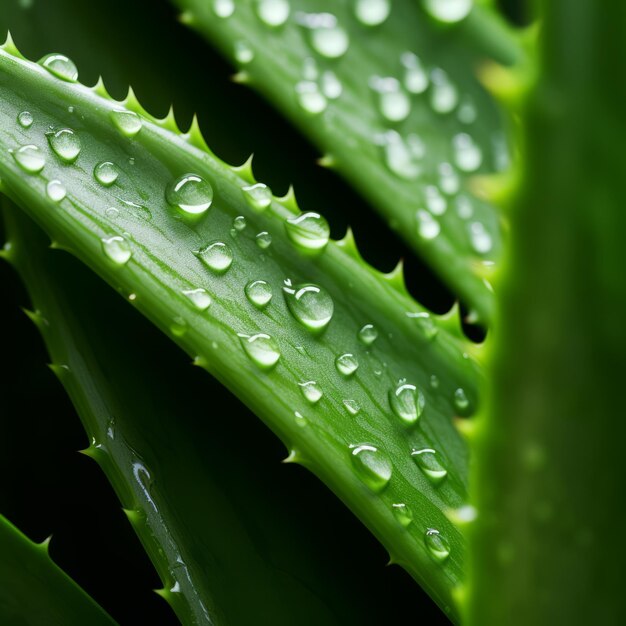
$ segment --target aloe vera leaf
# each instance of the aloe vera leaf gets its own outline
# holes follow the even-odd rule
[[[312,258],[285,236],[285,222],[299,213],[292,195],[259,212],[251,208],[241,188],[254,182],[248,166],[233,169],[211,155],[194,125],[187,135],[179,135],[171,117],[159,122],[143,111],[131,95],[123,104],[109,100],[101,85],[92,89],[63,81],[21,57],[10,42],[0,52],[1,145],[5,147],[0,162],[3,190],[38,221],[61,247],[68,248],[108,281],[218,379],[264,420],[291,450],[291,459],[311,469],[361,518],[390,551],[393,559],[405,567],[445,610],[453,614],[449,589],[462,578],[462,537],[442,511],[465,501],[466,450],[450,418],[460,410],[468,412],[476,405],[481,373],[471,353],[478,350],[460,335],[457,311],[442,320],[430,316],[406,294],[400,271],[384,276],[364,264],[350,235]],[[290,314],[281,291],[284,279],[320,285],[335,302],[332,320],[324,334],[313,335]],[[192,224],[164,201],[164,188],[187,171],[211,181],[216,201],[207,216]],[[404,378],[419,388],[427,403],[418,428],[406,428],[389,407],[389,396]],[[83,147],[74,164],[62,163],[49,147],[43,131],[73,127]],[[227,243],[234,253],[234,264],[221,278],[208,270],[196,251],[215,239]],[[435,487],[411,457],[411,449],[434,448],[448,472],[443,484]],[[38,175],[26,173],[8,150],[32,143],[45,157],[46,165]],[[250,280],[267,280],[275,296],[264,312],[253,307],[243,294]],[[452,547],[443,565],[436,563],[423,538],[429,527],[439,529]],[[111,188],[97,184],[92,173],[96,164],[105,159],[120,167],[120,178]],[[354,353],[360,364],[356,375],[346,379],[333,365],[338,354]],[[299,383],[316,380],[324,395],[317,405],[307,403]],[[273,337],[279,350],[267,338],[255,361],[244,348],[259,333]],[[415,518],[407,530],[397,520],[392,504],[407,504]],[[124,137],[112,120],[121,114],[141,129],[132,137]],[[55,203],[46,192],[50,180],[62,181],[68,196]],[[370,346],[356,339],[360,329],[370,323],[378,331],[378,339]],[[203,288],[213,303],[207,309],[181,292]],[[15,120],[27,109],[36,121],[26,130]],[[361,443],[381,449],[361,465]],[[274,243],[263,251],[258,245],[258,233],[270,232]],[[236,216],[246,217],[246,230],[230,234]],[[268,372],[259,367],[279,357],[279,362]],[[387,483],[388,463],[393,466],[393,477]],[[381,491],[366,487],[374,481]]]
[[[298,546],[298,560],[285,560],[277,546],[285,542],[293,546],[290,516],[295,506],[267,492],[281,487],[275,483],[269,486],[259,474],[260,468],[236,426],[219,432],[210,408],[201,400],[194,402],[171,385],[177,378],[164,363],[157,372],[151,367],[160,352],[144,342],[137,345],[137,325],[117,313],[96,281],[87,282],[74,261],[46,248],[46,238],[27,218],[10,205],[5,212],[9,238],[2,255],[16,267],[29,292],[36,312],[30,313],[45,340],[57,374],[79,412],[91,444],[84,452],[97,461],[114,487],[131,522],[159,572],[164,588],[158,592],[171,604],[183,624],[248,624],[258,618],[273,624],[291,624],[296,613],[301,623],[311,624],[357,623],[366,619],[372,608],[362,615],[357,596],[338,574],[325,571],[324,562],[333,557],[317,547]],[[198,415],[214,424],[202,428],[197,422]],[[136,372],[151,372],[149,377],[138,377]],[[302,532],[308,524],[299,522]]]
[[[391,228],[399,233],[486,322],[492,314],[492,294],[486,281],[503,245],[500,218],[494,207],[472,193],[469,177],[504,169],[508,159],[502,119],[492,99],[479,84],[474,72],[485,57],[485,45],[508,60],[518,56],[515,40],[486,7],[479,7],[463,22],[442,29],[414,2],[393,3],[389,17],[378,26],[365,26],[355,15],[356,2],[291,0],[289,18],[277,27],[271,27],[259,17],[270,2],[240,2],[228,17],[220,17],[220,7],[230,3],[178,0],[177,5],[184,9],[182,19],[211,40],[239,69],[238,79],[257,89],[310,138],[325,156],[321,162],[340,172],[387,220]],[[325,58],[311,42],[322,29],[310,25],[336,20],[340,31],[327,29],[330,50],[334,42],[341,51],[341,35],[350,43],[339,58]],[[405,85],[420,93],[410,93]]]
[[[48,553],[48,541],[38,544],[33,542],[24,535],[4,517],[0,515],[0,620],[4,624],[47,624],[51,626],[81,626],[88,624],[95,626],[117,624],[112,618],[70,578],[53,562]]]
[[[614,72],[626,63],[625,39],[626,6],[618,1],[600,5],[592,0],[575,2],[542,2],[541,62],[531,90],[521,104],[524,135],[522,182],[514,203],[511,245],[494,342],[495,352],[490,366],[491,390],[488,411],[477,425],[473,498],[478,516],[470,534],[471,556],[468,593],[467,624],[620,624],[623,620],[623,535],[615,524],[622,516],[621,496],[626,476],[623,467],[623,377],[626,349],[626,285],[624,281],[626,217],[623,204],[623,150],[626,140],[626,125],[623,113],[626,89]]]

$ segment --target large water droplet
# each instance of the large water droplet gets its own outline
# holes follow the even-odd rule
[[[450,80],[446,72],[440,68],[436,68],[431,71],[431,80],[432,86],[430,94],[430,103],[434,111],[441,114],[448,113],[454,109],[458,102],[458,93],[456,88]]]
[[[443,215],[447,209],[447,202],[437,187],[433,185],[427,185],[425,189],[425,202],[428,209],[433,215]]]
[[[467,17],[473,6],[473,0],[423,0],[423,5],[425,9],[432,17],[438,21],[446,23],[456,23]]]
[[[246,219],[244,216],[240,215],[235,217],[232,222],[233,228],[236,232],[241,232],[246,229],[247,223]]]
[[[313,332],[319,332],[326,328],[332,318],[334,307],[333,300],[326,290],[314,284],[307,284],[292,286],[290,281],[287,281],[283,287],[283,291],[289,309],[292,314],[304,327]]]
[[[256,235],[255,240],[257,245],[260,249],[265,250],[271,246],[272,242],[272,237],[270,233],[266,231],[261,231]]]
[[[350,446],[353,465],[359,477],[368,487],[374,491],[381,491],[388,483],[392,474],[392,466],[390,461],[386,454],[374,446],[367,444]]]
[[[440,232],[440,226],[438,221],[427,211],[423,209],[419,209],[416,213],[418,234],[422,239],[431,240],[437,237]]]
[[[28,111],[23,111],[19,113],[17,118],[18,122],[23,128],[27,129],[31,127],[34,121],[33,115]]]
[[[427,73],[423,66],[418,56],[411,52],[406,52],[401,55],[401,62],[405,69],[404,78],[404,86],[408,92],[415,94],[421,94],[428,88],[429,81]]]
[[[351,399],[344,399],[343,404],[349,414],[353,416],[357,415],[360,411],[360,406],[355,400]]]
[[[57,180],[51,180],[46,187],[46,191],[47,195],[52,201],[57,203],[62,201],[67,195],[67,191],[65,187],[61,181]]]
[[[343,90],[343,86],[336,74],[331,70],[325,70],[321,76],[321,90],[326,97],[330,99],[336,99],[340,97]]]
[[[113,163],[109,161],[105,161],[97,164],[94,169],[94,177],[102,186],[108,187],[114,184],[118,178],[120,172],[118,167]]]
[[[114,263],[121,266],[126,264],[132,256],[132,251],[130,245],[122,236],[116,235],[117,236],[106,237],[101,239],[102,247],[104,254]]]
[[[439,179],[439,186],[444,193],[448,195],[453,195],[459,192],[460,184],[460,179],[457,172],[451,164],[443,161],[438,167]]]
[[[450,547],[448,542],[445,538],[438,530],[430,528],[426,532],[424,538],[425,544],[432,557],[438,562],[442,562],[446,560],[450,553]]]
[[[346,377],[350,377],[355,373],[359,366],[358,362],[356,358],[353,354],[349,353],[345,353],[338,356],[335,361],[336,368],[340,374]]]
[[[281,355],[277,343],[270,335],[263,333],[259,333],[254,335],[239,334],[240,340],[245,351],[249,358],[261,369],[268,370],[274,367],[277,363]]]
[[[262,183],[256,183],[254,185],[243,187],[242,191],[247,202],[253,209],[261,211],[269,207],[272,201],[272,191],[268,186]]]
[[[384,77],[372,76],[369,82],[370,87],[378,93],[378,104],[379,110],[383,117],[389,121],[394,122],[398,122],[407,118],[411,110],[411,106],[409,98],[402,88],[400,82],[396,79],[392,77]]]
[[[210,244],[198,252],[198,254],[203,263],[210,269],[216,273],[221,274],[225,273],[231,266],[233,261],[233,254],[231,248],[225,243],[219,241]]]
[[[19,166],[27,173],[34,174],[41,172],[45,165],[46,161],[43,153],[36,145],[26,145],[12,152],[12,156]]]
[[[138,114],[133,111],[129,111],[124,109],[116,109],[110,112],[111,119],[118,130],[124,135],[128,137],[133,137],[138,134],[142,127],[142,121]]]
[[[368,346],[374,343],[378,337],[378,331],[376,327],[372,324],[366,324],[359,330],[358,335],[359,340],[365,345]]]
[[[323,397],[323,392],[320,387],[316,381],[306,381],[298,384],[302,393],[304,397],[308,402],[312,404],[316,404]]]
[[[244,65],[251,63],[254,59],[255,54],[253,49],[247,42],[243,41],[236,41],[234,48],[234,56],[236,60],[240,63]]]
[[[201,288],[181,291],[185,295],[199,311],[203,311],[207,309],[211,304],[212,300],[210,296],[205,289]]]
[[[411,454],[418,466],[430,481],[435,484],[441,483],[447,477],[447,471],[443,465],[439,462],[435,450],[429,448],[425,448],[420,450],[414,450]]]
[[[324,57],[334,59],[343,56],[348,49],[349,45],[349,37],[347,33],[338,23],[336,16],[329,13],[298,13],[296,16],[298,23],[309,30],[310,43],[314,50]]]
[[[234,0],[213,0],[213,10],[216,16],[222,18],[228,18],[234,13],[235,9],[235,4]]]
[[[73,61],[63,54],[51,53],[42,58],[37,62],[41,65],[56,77],[68,82],[76,82],[78,77],[78,70]]]
[[[375,26],[383,23],[388,18],[391,8],[391,4],[390,0],[356,0],[354,7],[355,15],[358,21],[367,26]]]
[[[423,145],[417,136],[413,135],[411,138],[403,139],[401,135],[395,131],[391,130],[386,132],[381,138],[381,143],[383,147],[385,162],[390,171],[398,177],[407,180],[414,180],[419,177],[422,171],[419,161],[423,156]]]
[[[259,19],[267,25],[273,27],[277,27],[283,25],[288,19],[290,12],[290,5],[288,0],[256,0],[256,11]]]
[[[437,325],[430,314],[426,312],[407,312],[406,316],[416,321],[417,324],[427,339],[431,340],[435,338],[438,333],[439,329]]]
[[[482,162],[482,152],[480,148],[474,141],[471,136],[465,133],[461,133],[454,136],[453,142],[455,161],[460,170],[467,172],[474,172],[479,168]]]
[[[169,204],[178,208],[185,213],[191,215],[199,215],[208,210],[212,203],[213,197],[213,190],[211,185],[200,176],[196,174],[186,174],[176,179],[168,184],[165,191],[165,195],[166,199]]]
[[[46,133],[50,145],[53,151],[59,158],[68,163],[75,161],[81,150],[81,141],[77,134],[72,130],[68,128],[64,128],[54,132]]]
[[[492,240],[491,236],[487,231],[481,222],[472,222],[469,226],[470,237],[472,246],[477,253],[482,254],[486,254],[492,250]]]
[[[402,503],[392,504],[392,509],[395,517],[398,521],[402,527],[407,528],[411,523],[413,519],[413,514],[410,508],[406,504]]]
[[[320,251],[324,249],[328,243],[330,235],[330,228],[326,219],[318,213],[312,212],[306,212],[296,217],[285,220],[285,226],[288,236],[301,250],[308,251]]]
[[[425,398],[421,391],[417,389],[415,385],[406,383],[406,381],[401,380],[395,388],[389,391],[389,400],[393,413],[406,425],[413,425],[418,421],[423,411],[425,403]]]
[[[454,405],[457,410],[462,413],[466,412],[469,407],[469,401],[466,394],[465,390],[462,388],[457,388],[454,393]]]
[[[245,293],[248,300],[257,308],[262,309],[268,305],[272,298],[272,289],[268,282],[261,280],[255,280],[247,283],[245,287]]]
[[[312,81],[301,81],[296,84],[295,89],[298,102],[302,109],[306,112],[312,115],[317,115],[323,112],[327,106],[327,102],[326,98],[319,88],[316,82]]]

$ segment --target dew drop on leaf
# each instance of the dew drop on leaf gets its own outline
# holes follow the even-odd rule
[[[330,228],[326,219],[318,213],[312,212],[306,212],[296,217],[287,219],[285,223],[286,232],[291,241],[299,248],[304,251],[320,251],[324,249],[328,243],[330,235]]]
[[[409,426],[415,424],[419,419],[423,411],[425,403],[424,395],[412,384],[406,383],[406,381],[399,381],[397,385],[389,391],[389,400],[392,411],[405,425]]]
[[[244,216],[240,215],[241,216],[236,216],[233,220],[232,225],[236,232],[241,232],[246,228],[247,224],[246,219]]]
[[[383,23],[389,15],[391,8],[391,0],[355,0],[354,5],[354,13],[358,21],[367,26],[375,26]]]
[[[425,9],[435,20],[446,23],[456,23],[464,19],[470,12],[473,6],[473,0],[423,0],[423,5]]]
[[[309,39],[311,46],[317,53],[326,58],[333,59],[339,58],[345,54],[349,47],[349,38],[348,34],[339,24],[336,16],[330,13],[298,13],[296,17],[298,23],[309,31]]]
[[[320,90],[316,82],[312,81],[300,81],[295,85],[295,90],[299,105],[307,113],[313,115],[317,115],[323,112],[327,107],[327,100],[325,96]]]
[[[373,76],[369,82],[370,87],[378,94],[378,107],[381,114],[385,119],[391,122],[398,122],[407,118],[411,110],[411,106],[409,98],[398,80],[392,77],[383,77]]]
[[[277,343],[270,335],[263,333],[258,333],[253,335],[239,334],[240,341],[248,357],[261,369],[268,370],[274,367],[277,363],[281,355]]]
[[[368,346],[374,343],[378,337],[378,331],[376,327],[372,324],[366,324],[359,330],[358,335],[359,340],[365,345]]]
[[[212,300],[210,296],[205,289],[201,288],[195,289],[182,291],[182,294],[186,296],[199,311],[203,311],[207,309],[211,304]]]
[[[252,208],[258,211],[261,211],[269,207],[272,201],[272,193],[270,188],[266,185],[262,183],[257,183],[252,185],[244,187],[242,190],[247,203]]]
[[[113,163],[109,161],[105,161],[97,164],[94,169],[94,176],[98,183],[106,187],[108,187],[114,184],[118,178],[120,172],[118,167]]]
[[[142,127],[142,121],[138,114],[133,111],[129,111],[125,109],[114,109],[110,114],[112,122],[122,134],[128,137],[133,137],[138,134]]]
[[[213,11],[217,17],[224,18],[228,18],[234,13],[235,9],[235,0],[213,0]]]
[[[422,472],[423,472],[430,482],[437,484],[441,483],[447,476],[447,471],[445,468],[439,461],[435,450],[430,448],[425,448],[420,450],[414,450],[411,454],[416,463]]]
[[[461,412],[465,412],[469,407],[469,401],[467,397],[466,392],[461,388],[457,388],[454,393],[454,405],[457,410]]]
[[[33,115],[28,111],[23,111],[18,114],[17,120],[21,127],[27,129],[31,127],[34,121]]]
[[[256,0],[256,13],[261,21],[268,26],[273,27],[277,27],[283,25],[288,19],[290,12],[290,7],[289,0]]]
[[[214,272],[218,274],[223,274],[231,267],[233,260],[233,254],[231,249],[226,243],[217,241],[210,244],[198,252],[199,257],[206,266]]]
[[[255,54],[253,49],[247,42],[243,41],[236,41],[234,48],[234,56],[236,60],[243,65],[251,63],[254,59]]]
[[[356,358],[353,354],[349,353],[345,353],[338,356],[335,361],[336,368],[339,373],[346,377],[352,376],[357,370],[359,366],[358,362]]]
[[[419,209],[416,213],[417,229],[418,234],[422,239],[431,240],[437,237],[440,232],[440,226],[438,221],[427,211],[423,209]]]
[[[53,151],[63,162],[71,163],[75,161],[80,153],[81,149],[81,142],[79,136],[72,129],[66,128],[45,134]]]
[[[443,114],[451,112],[456,106],[458,102],[458,93],[456,88],[449,78],[446,72],[440,68],[436,68],[431,71],[431,82],[430,103],[432,108],[436,113]]]
[[[402,527],[406,528],[410,525],[413,520],[413,514],[410,508],[406,504],[402,503],[396,503],[392,505],[392,510],[395,517]]]
[[[76,82],[78,78],[78,70],[73,61],[63,54],[55,53],[51,53],[42,58],[37,62],[41,65],[53,75],[56,77],[68,82]]]
[[[448,542],[444,536],[437,530],[432,528],[428,528],[424,536],[424,541],[427,548],[433,559],[440,563],[445,561],[449,557],[450,551],[450,547]]]
[[[307,401],[311,404],[315,404],[320,401],[323,395],[323,392],[320,387],[316,381],[306,381],[298,384],[302,394]]]
[[[360,407],[356,401],[352,399],[344,399],[343,404],[349,414],[353,416],[357,415],[360,411]]]
[[[353,466],[357,474],[364,484],[374,491],[381,491],[388,484],[392,474],[392,466],[390,461],[386,454],[373,445],[365,444],[350,446],[350,450]]]
[[[57,180],[51,180],[46,187],[46,191],[47,195],[52,201],[57,203],[62,201],[67,195],[67,191],[65,187],[61,181]]]
[[[480,148],[474,141],[471,136],[466,133],[459,133],[453,137],[453,146],[456,165],[464,172],[474,172],[479,168],[482,162],[482,152]]]
[[[272,241],[272,237],[270,233],[266,231],[261,231],[256,235],[255,240],[257,245],[260,249],[265,250],[271,246]]]
[[[44,168],[46,161],[43,153],[36,145],[26,145],[12,152],[12,156],[22,170],[28,173],[33,174],[39,173]]]
[[[213,200],[213,190],[211,185],[200,176],[196,174],[186,174],[179,177],[168,184],[165,191],[165,196],[168,203],[172,206],[176,207],[186,214],[193,215],[199,215],[207,211],[211,205]]]
[[[326,328],[332,318],[334,307],[333,300],[326,290],[314,284],[305,284],[293,286],[290,281],[286,281],[283,287],[283,291],[288,308],[295,319],[308,330],[314,332],[319,332]]]
[[[105,255],[115,264],[121,266],[126,264],[132,256],[132,251],[130,245],[122,236],[116,235],[117,236],[106,237],[101,239],[102,248]]]
[[[424,68],[421,61],[418,56],[411,52],[407,51],[401,55],[401,63],[405,69],[404,74],[404,86],[407,91],[414,94],[421,94],[428,88],[429,82],[428,74]]]
[[[272,289],[268,282],[261,280],[255,280],[247,283],[245,287],[245,294],[250,303],[258,309],[263,309],[268,305],[272,298]]]

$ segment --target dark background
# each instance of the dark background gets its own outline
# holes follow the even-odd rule
[[[279,196],[293,182],[302,206],[319,207],[328,218],[336,238],[351,224],[364,257],[380,270],[391,271],[400,256],[406,260],[408,286],[417,299],[438,313],[447,311],[455,298],[382,222],[369,207],[332,173],[315,165],[318,154],[257,95],[229,80],[233,70],[197,36],[178,23],[175,10],[164,0],[109,0],[101,4],[77,0],[35,0],[29,10],[17,9],[25,0],[0,0],[0,37],[8,27],[25,56],[35,59],[50,51],[63,51],[78,63],[82,81],[92,85],[101,72],[113,96],[121,98],[131,83],[143,104],[155,115],[164,115],[172,100],[180,125],[185,129],[193,112],[198,111],[204,135],[216,154],[230,163],[241,163],[254,151],[256,177],[268,183]],[[75,452],[88,444],[79,421],[61,386],[45,365],[49,361],[38,332],[18,307],[28,305],[28,297],[12,269],[0,262],[0,353],[4,372],[0,380],[0,511],[37,542],[52,534],[51,556],[122,624],[177,624],[170,607],[150,590],[161,585],[101,471],[92,460]],[[372,624],[384,623],[405,614],[412,623],[448,624],[440,611],[399,567],[385,567],[387,553],[320,482],[299,466],[278,466],[285,453],[281,444],[245,407],[207,376],[189,367],[188,358],[154,329],[147,329],[130,306],[120,307],[116,296],[102,285],[103,304],[143,330],[141,340],[157,344],[177,376],[172,382],[211,393],[230,420],[237,420],[249,434],[246,454],[256,454],[259,471],[272,476],[272,488],[288,494],[299,514],[307,516],[318,531],[311,539],[336,559],[348,561],[355,576],[345,584],[362,591],[363,601],[372,604]],[[503,2],[511,18],[523,24],[527,18],[520,0]],[[471,336],[481,338],[481,329],[467,329]]]

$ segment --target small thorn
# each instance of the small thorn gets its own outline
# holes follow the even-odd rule
[[[48,326],[49,324],[45,317],[41,313],[40,311],[32,311],[23,307],[22,310],[25,314],[41,332],[45,326]]]
[[[65,364],[59,364],[51,363],[47,365],[51,371],[55,374],[60,381],[63,381],[71,372],[69,366]]]
[[[200,356],[196,356],[192,361],[192,365],[196,367],[201,367],[199,368],[206,369],[208,366],[208,362],[204,357]]]
[[[238,175],[251,184],[256,182],[253,172],[253,164],[254,154],[251,154],[242,165],[238,166],[231,166],[232,171],[236,172]]]
[[[283,461],[282,459],[282,463],[288,464],[290,463],[301,464],[303,459],[299,452],[295,448],[291,448],[288,455]]]
[[[36,544],[38,548],[42,549],[46,554],[49,554],[49,546],[53,536],[52,534],[45,539],[41,542],[37,544]]]
[[[231,76],[231,80],[238,84],[251,84],[251,79],[249,73],[245,71],[240,71]]]
[[[183,11],[183,12],[179,14],[178,18],[179,22],[185,25],[190,26],[194,25],[195,21],[195,19],[191,11]]]
[[[321,166],[326,168],[331,169],[336,167],[337,162],[334,156],[330,154],[326,154],[317,160],[317,164]]]
[[[143,517],[142,513],[138,510],[134,509],[130,509],[122,508],[123,511],[130,522],[134,526],[138,526],[142,521]]]

